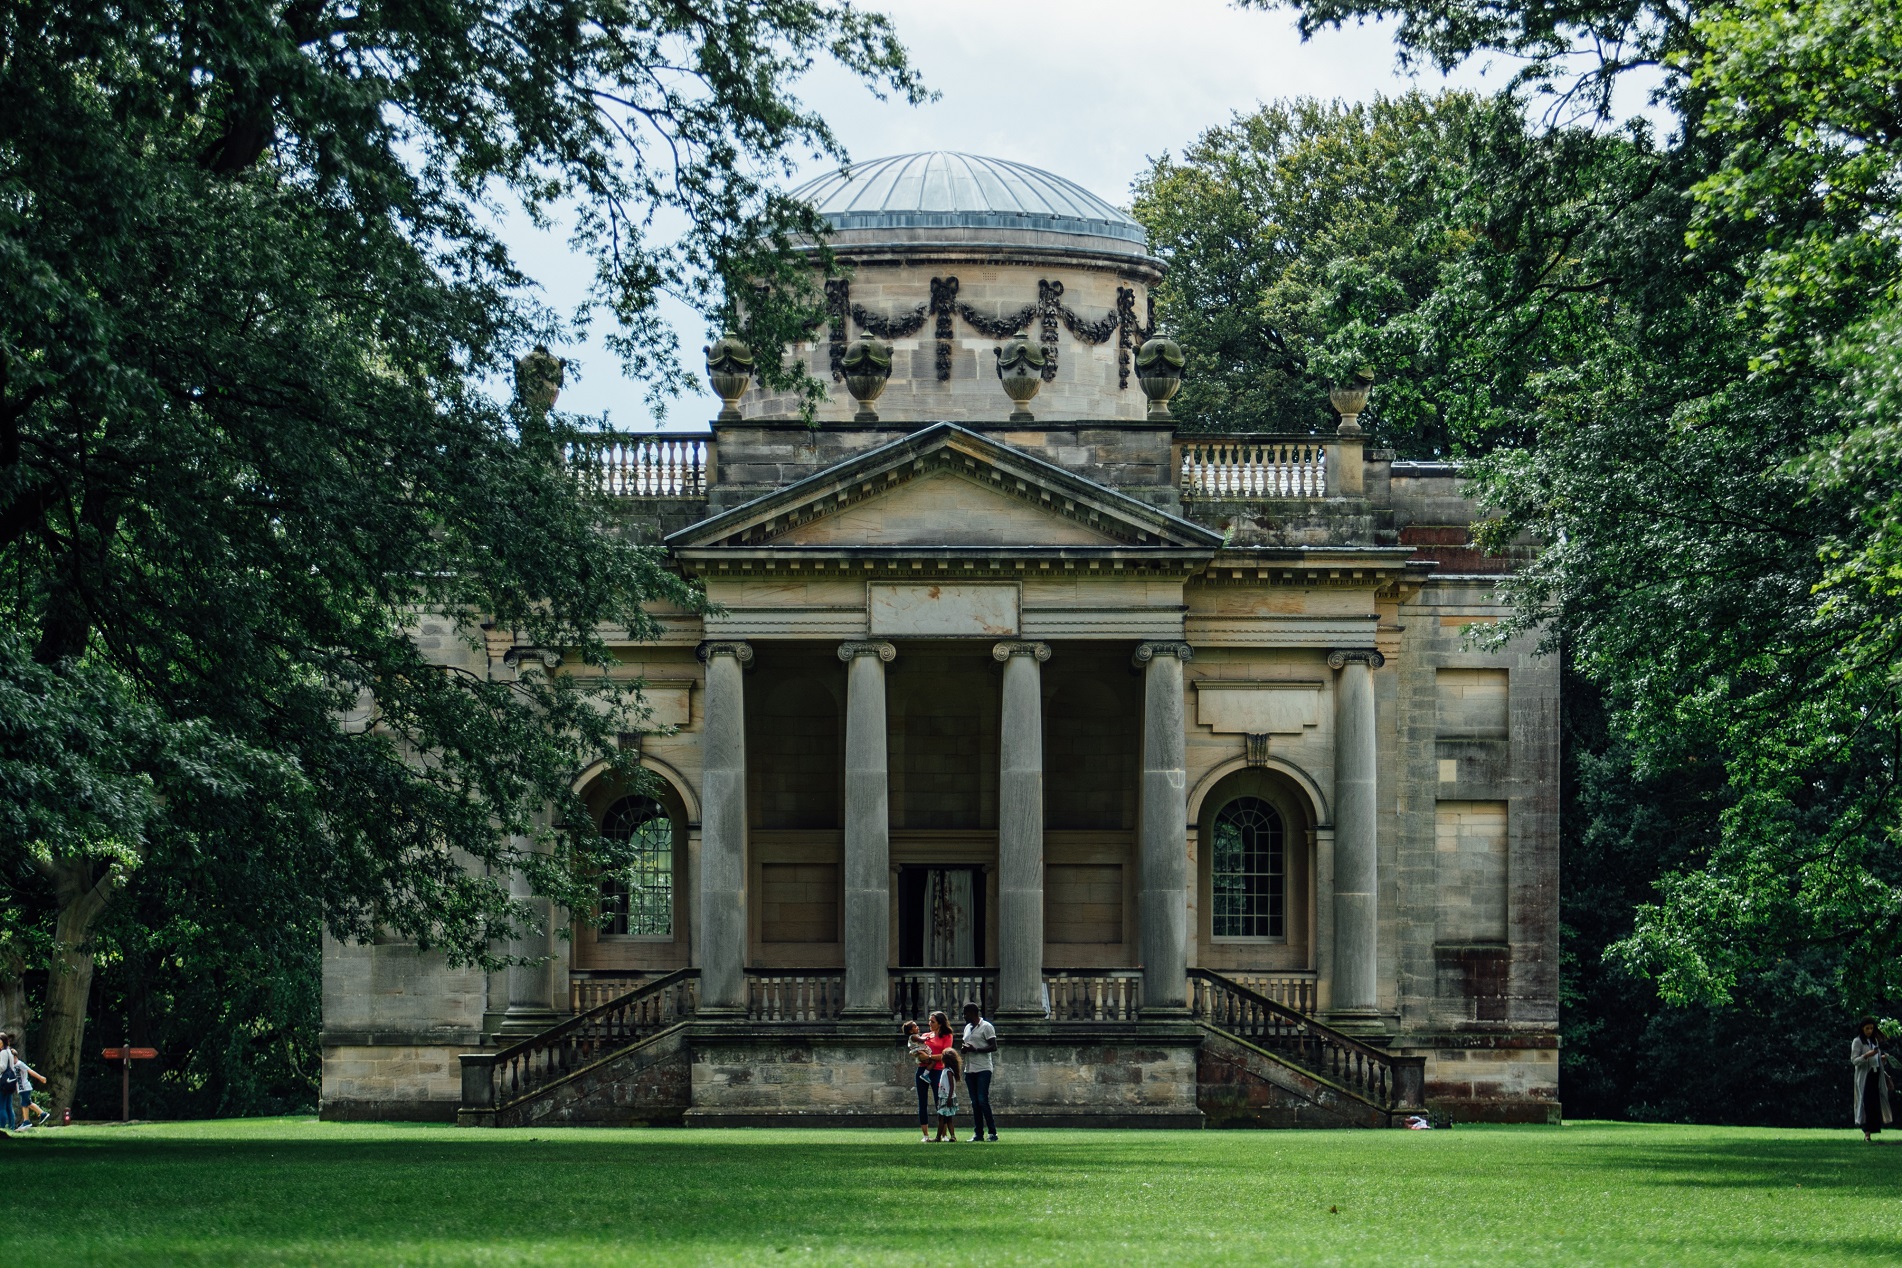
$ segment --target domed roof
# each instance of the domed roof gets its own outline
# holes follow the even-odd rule
[[[888,157],[859,163],[804,184],[791,193],[814,206],[838,231],[935,228],[1027,230],[1106,238],[1146,248],[1146,235],[1142,226],[1107,202],[1070,181],[1028,165],[954,152],[938,151]]]

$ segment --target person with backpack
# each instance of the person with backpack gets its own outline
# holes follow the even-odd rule
[[[26,1068],[13,1047],[11,1035],[0,1030],[0,1130],[10,1130],[17,1127],[16,1112],[18,1094],[29,1081],[22,1071]]]

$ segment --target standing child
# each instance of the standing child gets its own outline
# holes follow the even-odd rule
[[[958,1107],[958,1089],[961,1078],[962,1058],[954,1049],[945,1051],[943,1058],[943,1068],[939,1077],[938,1098],[938,1134],[935,1141],[955,1141],[955,1117]]]

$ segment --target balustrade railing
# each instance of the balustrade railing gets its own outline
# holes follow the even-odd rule
[[[1254,974],[1250,973],[1232,973],[1224,975],[1227,979],[1267,997],[1297,1012],[1312,1016],[1316,1010],[1316,996],[1315,973]]]
[[[574,438],[564,445],[564,459],[579,481],[594,491],[613,497],[691,499],[704,498],[714,477],[714,441],[710,434],[654,434],[642,436],[601,433]]]
[[[1044,968],[1043,973],[1047,1009],[1051,1020],[1058,1022],[1114,1022],[1138,1020],[1141,1003],[1141,970],[1082,969],[1064,969]]]
[[[1179,491],[1184,500],[1236,500],[1321,498],[1327,495],[1327,440],[1321,436],[1283,437],[1264,435],[1212,435],[1178,437],[1176,442]]]
[[[635,975],[622,976],[573,976],[570,981],[570,1012],[576,1014],[584,1013],[638,989],[653,975]]]
[[[932,1011],[943,1011],[955,1023],[960,1025],[964,1002],[976,1000],[987,1017],[995,1012],[997,1001],[997,970],[977,967],[891,969],[892,1008],[894,1019],[926,1022]]]
[[[1322,1024],[1228,978],[1204,969],[1189,971],[1191,1014],[1198,1020],[1266,1050],[1299,1067],[1331,1081],[1388,1110],[1399,1112],[1423,1107],[1423,1058],[1396,1057]]]
[[[754,969],[747,972],[747,1016],[749,1021],[772,1022],[809,1022],[834,1020],[840,1015],[844,998],[843,974],[837,971],[811,970],[772,970]]]
[[[498,1052],[463,1055],[463,1109],[499,1110],[614,1052],[693,1016],[696,1006],[698,970],[686,969],[669,973],[539,1034]]]

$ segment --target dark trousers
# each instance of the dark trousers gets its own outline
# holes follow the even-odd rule
[[[917,1070],[915,1081],[918,1105],[918,1120],[921,1127],[929,1125],[932,1112],[936,1104],[936,1087],[939,1071],[923,1067]]]
[[[992,1071],[973,1071],[966,1074],[965,1081],[969,1090],[972,1106],[974,1135],[996,1135],[996,1126],[990,1099],[990,1088],[993,1075]]]

